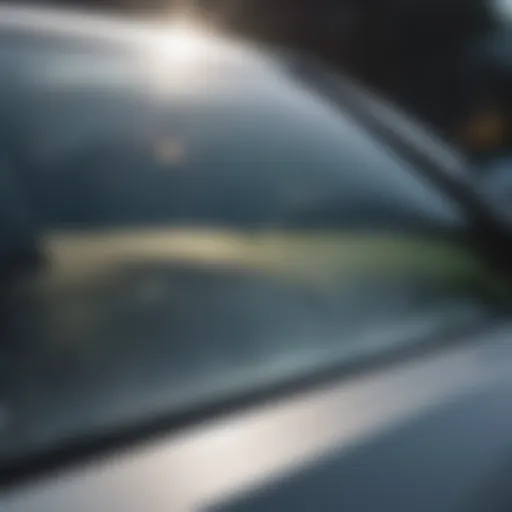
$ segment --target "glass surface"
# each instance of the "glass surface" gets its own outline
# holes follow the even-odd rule
[[[194,68],[155,77],[154,65],[140,49],[124,53],[75,50],[65,44],[2,48],[0,61],[10,70],[8,84],[1,94],[4,132],[2,179],[17,189],[24,201],[5,202],[1,220],[8,234],[11,219],[30,217],[43,264],[2,289],[0,363],[0,459],[3,463],[158,417],[312,374],[326,368],[464,332],[497,315],[506,294],[502,283],[468,246],[468,221],[461,209],[321,97],[312,95],[272,61],[255,51],[227,45],[196,59]]]

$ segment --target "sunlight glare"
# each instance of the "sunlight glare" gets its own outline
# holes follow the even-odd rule
[[[181,22],[175,24],[170,27],[168,32],[160,41],[160,50],[164,59],[169,62],[184,65],[190,65],[196,62],[202,52],[204,52],[207,46],[203,36],[198,28],[185,22]]]
[[[180,21],[166,27],[160,32],[152,49],[152,59],[156,74],[156,84],[165,92],[189,91],[204,83],[205,77],[199,76],[202,66],[211,55],[213,42],[208,34],[199,26],[187,21]]]

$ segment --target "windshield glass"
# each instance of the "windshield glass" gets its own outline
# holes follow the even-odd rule
[[[1,50],[2,64],[9,72],[1,100],[4,157],[0,158],[2,177],[24,200],[3,202],[5,233],[13,218],[30,217],[42,265],[12,280],[2,290],[0,365],[0,459],[6,467],[14,460],[112,432],[168,414],[220,401],[330,368],[424,342],[439,341],[497,316],[504,302],[503,284],[470,247],[469,222],[462,209],[328,102],[304,89],[268,58],[245,48],[210,46],[205,58],[197,46],[183,42],[163,73],[144,51],[104,51],[58,42],[30,44],[24,40]]]

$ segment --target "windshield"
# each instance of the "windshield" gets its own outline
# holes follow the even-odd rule
[[[54,41],[35,44],[22,40],[1,49],[2,65],[10,72],[2,96],[5,158],[0,159],[2,178],[22,199],[3,202],[3,232],[8,233],[13,219],[29,219],[42,265],[12,280],[2,290],[0,365],[0,459],[6,467],[15,460],[113,432],[166,415],[245,394],[330,368],[464,332],[496,316],[504,302],[503,285],[470,246],[470,223],[462,209],[344,114],[293,81],[273,60],[245,47],[211,46],[205,59],[196,46],[183,45],[164,73],[141,51],[98,50]],[[198,67],[174,68],[184,58]]]

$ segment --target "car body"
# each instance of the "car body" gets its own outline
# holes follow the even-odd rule
[[[0,509],[10,512],[81,510],[312,510],[375,510],[456,510],[501,463],[512,421],[505,406],[510,386],[509,281],[499,249],[508,250],[507,224],[474,187],[462,157],[401,113],[319,63],[285,52],[259,48],[181,24],[168,27],[55,11],[1,7],[0,12],[0,65],[4,69],[0,103],[2,130],[2,326],[2,406],[0,410]],[[27,253],[31,256],[21,268],[12,265]]]

